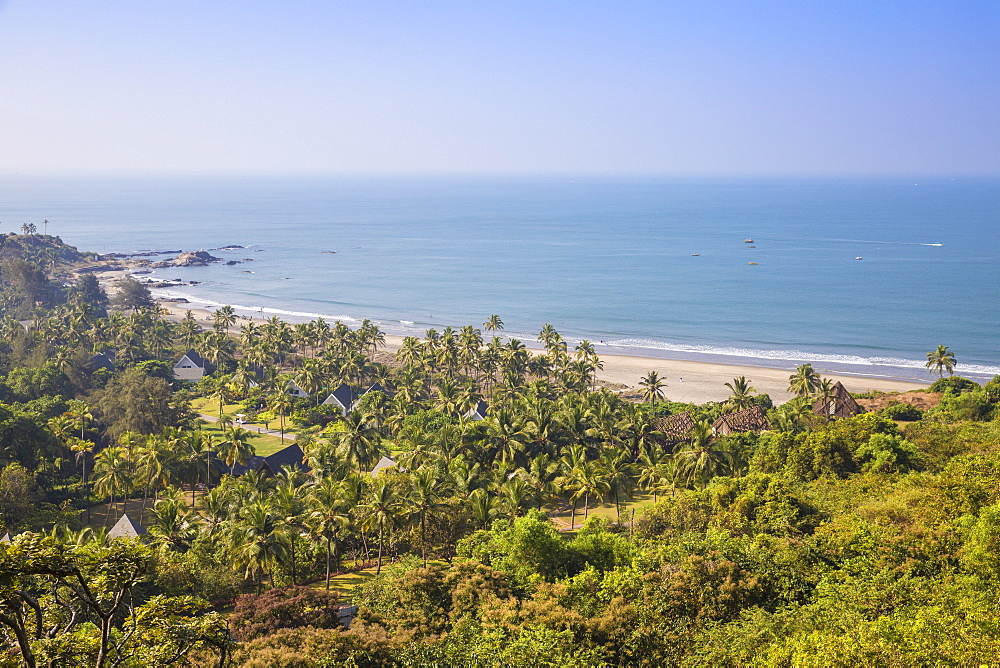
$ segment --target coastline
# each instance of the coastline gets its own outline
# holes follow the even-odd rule
[[[739,376],[746,376],[758,392],[769,394],[776,405],[782,403],[794,396],[787,392],[789,370],[763,366],[696,361],[615,354],[600,354],[604,367],[597,374],[598,379],[614,385],[638,391],[640,379],[651,371],[656,371],[665,381],[664,395],[667,400],[700,404],[710,401],[722,401],[728,398],[730,391],[724,384]],[[823,372],[823,377],[842,382],[849,391],[856,393],[872,391],[903,392],[929,387],[933,379],[923,383],[907,380],[838,374]],[[168,314],[168,318],[181,319],[189,309],[200,323],[210,325],[213,320],[212,311],[160,298],[155,299]],[[385,352],[392,353],[401,347],[404,336],[386,334]],[[100,278],[121,277],[120,272]]]

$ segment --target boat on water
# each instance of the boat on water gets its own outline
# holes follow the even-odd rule
[[[748,265],[757,265],[760,263],[754,262],[749,262]]]
[[[755,243],[754,239],[750,238],[746,238],[744,241],[744,243],[749,243],[747,244]]]
[[[697,257],[701,255],[699,254],[692,254],[693,257]]]
[[[862,256],[858,256],[854,258],[857,261],[863,260],[863,258]]]

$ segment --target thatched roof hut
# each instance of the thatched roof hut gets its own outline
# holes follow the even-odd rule
[[[814,405],[813,410],[815,414],[822,415],[832,419],[846,418],[865,412],[845,388],[839,380],[834,384],[830,397],[821,399]]]
[[[666,442],[672,444],[687,440],[695,425],[693,420],[689,412],[685,412],[659,419],[655,426],[657,431],[662,433]]]
[[[732,434],[749,432],[760,433],[770,428],[764,409],[759,406],[752,407],[721,416],[712,425],[713,433],[718,436],[727,436]]]

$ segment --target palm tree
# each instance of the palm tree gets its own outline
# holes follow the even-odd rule
[[[445,486],[443,481],[437,477],[437,470],[430,468],[421,468],[414,472],[410,479],[410,484],[407,501],[411,509],[412,516],[417,522],[419,526],[422,558],[425,568],[427,563],[426,544],[426,527],[427,519],[437,507],[440,500],[445,493]]]
[[[95,490],[103,496],[110,496],[109,508],[106,519],[106,525],[113,511],[115,496],[120,493],[124,502],[122,514],[127,513],[127,497],[134,483],[132,465],[125,448],[117,446],[109,446],[100,452],[95,458]]]
[[[350,506],[343,483],[327,476],[309,488],[306,498],[308,512],[303,520],[309,536],[325,543],[326,553],[326,569],[325,586],[329,591],[331,574],[331,558],[336,556],[337,569],[339,570],[338,539],[350,524]]]
[[[245,465],[247,460],[254,455],[254,448],[249,442],[250,432],[240,427],[230,427],[223,432],[223,439],[218,444],[218,454],[231,472],[236,464]]]
[[[232,398],[232,394],[228,382],[224,379],[220,378],[218,379],[205,379],[209,385],[210,391],[207,397],[209,400],[218,401],[219,409],[218,416],[221,421],[223,415],[224,404]]]
[[[634,489],[633,466],[628,460],[628,455],[624,449],[605,455],[601,462],[605,481],[614,495],[617,518],[620,524],[620,495],[624,494],[630,498]]]
[[[756,389],[750,386],[750,382],[744,375],[736,378],[731,382],[725,383],[725,386],[730,389],[731,395],[725,404],[737,410],[741,410],[749,407],[753,405],[753,399],[752,395],[756,393]]]
[[[642,393],[644,401],[651,403],[664,399],[663,389],[666,385],[665,381],[660,377],[656,371],[650,371],[647,375],[640,380],[639,384],[643,389]]]
[[[503,330],[504,324],[500,316],[495,314],[490,316],[483,324],[483,328],[485,331],[492,332]]]
[[[935,350],[927,353],[927,359],[926,368],[935,370],[939,373],[939,377],[943,377],[943,373],[947,371],[949,375],[953,375],[953,370],[957,363],[953,352],[949,351],[948,346],[939,345]]]
[[[380,437],[377,430],[372,427],[367,417],[358,411],[349,414],[345,420],[346,430],[340,434],[339,444],[345,457],[357,465],[359,473],[370,466],[379,454]]]
[[[262,586],[263,578],[269,575],[273,584],[273,569],[286,555],[284,534],[287,530],[286,526],[273,510],[270,503],[264,500],[258,499],[243,507],[236,521],[231,524],[228,536],[228,552],[235,566],[243,568],[247,577],[253,577],[259,593]]]
[[[366,530],[374,528],[378,530],[378,561],[376,575],[380,574],[382,563],[384,542],[387,535],[399,521],[404,509],[404,504],[390,479],[382,478],[376,480],[365,503],[361,505],[359,509],[363,518],[363,524]]]
[[[732,472],[734,465],[732,454],[714,439],[710,422],[702,421],[695,424],[688,441],[677,448],[673,455],[676,473],[686,486],[704,485],[714,477]]]
[[[496,497],[485,490],[485,489],[479,488],[472,491],[467,498],[467,504],[473,515],[482,529],[488,529],[493,520],[497,517],[498,511]]]
[[[796,368],[796,373],[789,377],[789,386],[788,391],[800,397],[808,396],[815,392],[820,383],[820,378],[816,371],[813,369],[811,364],[806,363],[801,365]]]

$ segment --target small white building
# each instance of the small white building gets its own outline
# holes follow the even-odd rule
[[[485,419],[488,411],[488,406],[487,402],[483,400],[479,400],[473,408],[464,415],[465,418],[474,421],[481,421]]]
[[[177,361],[173,367],[173,374],[175,379],[195,382],[201,380],[207,372],[207,362],[193,349],[191,349]]]
[[[340,408],[343,417],[347,416],[357,399],[358,398],[354,390],[343,382],[339,387],[330,394],[322,403],[324,405],[334,405]]]
[[[310,396],[310,393],[303,390],[296,382],[289,380],[287,387],[287,391],[290,396],[297,398],[301,398]]]

